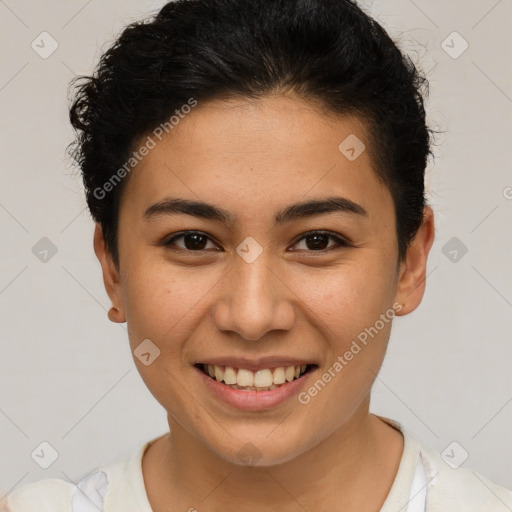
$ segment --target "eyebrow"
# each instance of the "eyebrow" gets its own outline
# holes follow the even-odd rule
[[[346,198],[340,197],[326,197],[328,198],[314,199],[290,205],[285,207],[275,214],[274,221],[276,224],[280,224],[303,218],[311,217],[334,212],[341,212],[353,215],[367,216],[367,211],[360,205]],[[227,225],[231,225],[236,218],[229,211],[207,203],[200,201],[178,198],[166,198],[150,206],[144,213],[143,217],[149,220],[161,216],[167,216],[177,214],[186,214],[205,219],[219,221]]]

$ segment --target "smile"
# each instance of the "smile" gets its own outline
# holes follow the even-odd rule
[[[254,371],[248,369],[200,363],[196,365],[203,373],[212,379],[233,389],[245,391],[270,391],[300,378],[317,365],[306,365],[284,366],[273,368],[266,368]]]

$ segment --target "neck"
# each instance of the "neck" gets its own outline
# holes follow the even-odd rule
[[[396,475],[403,450],[403,437],[399,432],[375,416],[368,413],[368,409],[359,411],[345,424],[313,448],[285,463],[264,467],[239,465],[223,459],[209,449],[170,417],[170,434],[159,439],[148,449],[143,459],[143,472],[149,499],[154,512],[169,510],[217,510],[224,508],[243,512],[256,510],[296,511],[301,507],[307,510],[378,510],[383,504]],[[367,493],[370,485],[373,492]]]

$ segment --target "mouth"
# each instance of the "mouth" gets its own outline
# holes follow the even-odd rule
[[[213,364],[197,363],[195,366],[210,379],[236,390],[247,391],[270,391],[281,387],[289,383],[302,378],[309,373],[317,368],[317,364],[308,364],[284,366],[269,368],[264,368],[254,371],[247,369]]]

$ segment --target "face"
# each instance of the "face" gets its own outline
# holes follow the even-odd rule
[[[366,128],[356,117],[331,117],[301,99],[279,96],[251,102],[244,99],[200,103],[165,136],[136,167],[125,186],[120,207],[118,237],[120,264],[117,276],[106,257],[101,257],[107,289],[127,324],[132,352],[146,355],[133,358],[147,386],[175,422],[219,456],[240,465],[244,451],[256,450],[261,465],[290,461],[367,412],[370,390],[384,357],[394,312],[412,282],[407,264],[397,267],[398,250],[392,197],[373,171]],[[355,160],[353,151],[338,149],[344,138],[355,135],[367,147]],[[204,369],[229,382],[271,390],[235,389],[205,374]],[[412,310],[421,299],[422,287],[407,299]],[[424,269],[424,258],[412,259],[419,277]]]

